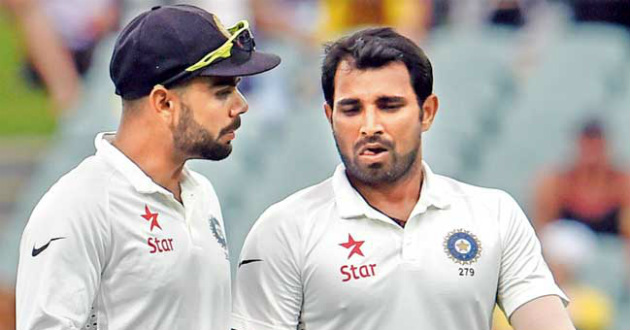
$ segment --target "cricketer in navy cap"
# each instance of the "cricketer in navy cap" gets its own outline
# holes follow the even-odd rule
[[[45,195],[34,210],[22,235],[16,289],[16,316],[18,329],[184,329],[207,330],[228,329],[231,306],[230,265],[221,208],[212,184],[203,176],[187,167],[188,159],[220,160],[229,156],[242,116],[248,109],[247,102],[237,88],[241,76],[257,74],[274,68],[280,61],[279,56],[257,52],[247,21],[242,21],[226,29],[214,15],[190,5],[156,7],[139,15],[124,28],[116,42],[110,66],[111,77],[122,100],[123,110],[118,131],[97,134],[95,144],[97,151],[60,179]]]

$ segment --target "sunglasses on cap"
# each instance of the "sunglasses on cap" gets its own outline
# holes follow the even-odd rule
[[[207,54],[200,60],[194,64],[188,67],[180,73],[168,79],[161,84],[165,86],[171,85],[176,82],[196,71],[207,67],[216,62],[232,57],[238,60],[246,61],[255,47],[255,43],[250,30],[248,21],[244,20],[241,20],[233,26],[227,29],[231,36],[228,39],[223,45]]]

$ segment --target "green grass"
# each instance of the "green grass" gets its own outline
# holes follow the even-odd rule
[[[56,119],[53,115],[51,105],[44,91],[35,89],[29,86],[20,74],[24,61],[24,52],[18,31],[6,13],[0,12],[0,99],[2,103],[0,107],[0,137],[15,136],[44,136],[52,134],[56,127]]]

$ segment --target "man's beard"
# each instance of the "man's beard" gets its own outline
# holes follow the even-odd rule
[[[232,150],[231,144],[227,143],[221,143],[217,140],[228,131],[237,129],[240,125],[240,117],[236,117],[233,123],[219,132],[216,139],[211,132],[206,129],[194,120],[192,111],[184,104],[182,104],[181,116],[179,122],[175,128],[173,138],[175,148],[190,158],[213,160],[222,160],[229,156]]]
[[[375,185],[385,183],[392,183],[397,181],[407,175],[417,160],[420,144],[420,138],[416,147],[412,148],[409,153],[402,155],[396,152],[394,143],[384,140],[378,136],[373,136],[365,139],[355,145],[353,149],[354,157],[352,158],[342,152],[339,146],[337,137],[335,135],[335,142],[342,161],[346,168],[347,175],[367,185]],[[365,164],[359,162],[358,149],[363,143],[379,143],[386,147],[389,154],[389,158],[386,162],[380,163]]]

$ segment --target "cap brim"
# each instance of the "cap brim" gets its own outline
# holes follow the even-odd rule
[[[215,64],[213,64],[203,70],[199,75],[204,76],[250,76],[268,71],[279,65],[281,61],[280,57],[274,54],[258,52],[253,52],[248,60],[241,63],[237,63],[228,58]]]

